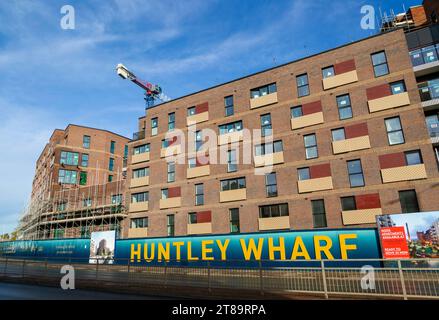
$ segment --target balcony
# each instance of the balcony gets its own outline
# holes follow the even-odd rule
[[[342,211],[342,217],[344,226],[345,225],[349,225],[370,224],[375,224],[376,222],[376,216],[382,215],[382,209],[380,208],[372,208],[374,209],[352,210],[346,211]]]
[[[274,165],[284,163],[284,159],[283,152],[275,152],[277,153],[273,153],[264,155],[254,156],[254,163],[255,167],[260,167]]]
[[[253,109],[265,106],[279,102],[278,101],[277,92],[275,92],[273,93],[261,96],[257,98],[254,98],[250,100],[250,109]]]
[[[149,152],[145,152],[145,153],[134,154],[132,157],[131,162],[133,164],[144,162],[146,162],[150,160],[150,154]]]
[[[439,71],[439,44],[436,44],[416,50],[410,52],[410,56],[416,77],[424,76],[430,74],[434,73]]]
[[[200,223],[188,224],[187,227],[187,233],[188,235],[207,234],[211,234],[212,232],[212,223],[210,222],[206,223]]]
[[[426,169],[424,164],[417,164],[419,165],[414,165],[398,167],[385,169],[382,169],[381,172],[383,183],[399,182],[404,181],[408,181],[422,179],[426,179],[427,177]]]
[[[205,111],[207,112],[204,112],[190,116],[187,117],[187,126],[189,126],[207,121],[209,120],[209,112]]]
[[[241,130],[237,131],[231,132],[230,133],[220,134],[218,137],[218,145],[222,145],[231,143],[235,143],[243,140],[243,131]]]
[[[220,191],[220,202],[230,202],[235,201],[246,200],[247,198],[246,192],[246,188],[240,188],[242,189],[237,189],[224,191]]]
[[[198,166],[200,167],[188,168],[187,171],[187,179],[189,179],[199,177],[206,176],[210,175],[210,166],[208,165]]]
[[[132,141],[135,141],[145,139],[145,132],[144,130],[142,131],[133,133],[133,137]]]
[[[135,212],[148,211],[149,209],[149,202],[147,201],[143,201],[145,202],[134,202],[130,203],[129,208],[129,212],[131,213]]]
[[[342,140],[332,142],[333,149],[333,153],[336,154],[344,153],[371,148],[369,136],[363,136],[359,137]]]
[[[429,133],[430,136],[433,144],[439,144],[439,120],[438,122],[430,123],[427,126]]]
[[[298,183],[298,189],[299,193],[305,193],[319,191],[328,190],[332,190],[333,188],[333,184],[332,177],[322,177],[324,178],[319,178],[304,180],[299,180]]]
[[[318,113],[314,113],[291,119],[291,126],[292,130],[303,128],[319,124],[324,123],[323,112],[316,112]]]
[[[439,82],[437,83],[435,83],[431,84],[431,83],[424,85],[419,85],[419,92],[421,99],[423,108],[427,110],[427,111],[433,109],[435,108],[433,107],[439,106]],[[435,80],[435,82],[439,81]]]
[[[161,199],[160,200],[160,209],[165,209],[181,207],[181,197],[171,197],[173,198]]]
[[[369,112],[372,113],[389,109],[394,108],[410,105],[410,101],[409,96],[407,92],[402,92],[404,93],[395,94],[376,99],[370,100],[368,102]]]
[[[358,77],[356,69],[348,72],[337,75],[323,79],[323,84],[324,90],[326,90],[334,88],[348,84],[353,83],[358,81]]]
[[[128,238],[143,238],[148,236],[148,228],[130,228],[128,231]]]
[[[163,158],[173,156],[175,156],[181,153],[182,151],[181,145],[178,144],[178,145],[173,146],[173,145],[163,148],[161,148],[160,157]]]
[[[281,217],[260,218],[259,219],[258,221],[259,225],[259,231],[277,230],[290,229],[290,225],[289,216],[283,216]]]
[[[130,182],[130,188],[135,188],[144,186],[148,186],[149,184],[149,176],[145,176],[145,177],[136,178],[132,178]]]

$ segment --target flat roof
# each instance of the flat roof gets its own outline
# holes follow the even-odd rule
[[[77,127],[89,129],[94,130],[96,130],[109,133],[115,135],[116,135],[125,139],[130,140],[130,139],[126,137],[108,130],[104,129],[100,129],[98,128],[92,127],[81,125],[72,124],[68,124],[65,130],[65,131],[69,130],[67,129],[72,126]]]

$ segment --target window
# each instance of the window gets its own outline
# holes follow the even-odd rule
[[[188,223],[191,224],[197,224],[197,213],[193,212],[189,213],[188,214]]]
[[[204,205],[204,184],[196,184],[195,187],[195,205],[199,206],[200,205]]]
[[[65,211],[67,208],[67,203],[65,202],[61,202],[63,203],[58,203],[57,206],[57,211]]]
[[[175,234],[175,215],[171,214],[172,215],[167,215],[167,234],[169,237],[173,237]]]
[[[291,118],[295,118],[302,117],[303,115],[303,113],[302,106],[299,106],[291,108]]]
[[[230,116],[234,114],[234,98],[233,96],[229,96],[224,98],[225,112],[225,116]]]
[[[259,145],[258,144],[255,148],[255,155],[257,156],[261,156],[269,154],[281,152],[283,151],[283,147],[282,140],[281,140],[270,143],[266,143]]]
[[[238,189],[246,188],[246,179],[244,178],[236,178],[234,179],[222,180],[221,183],[221,191],[237,190]]]
[[[236,172],[237,170],[237,159],[236,150],[228,150],[228,157],[227,168],[227,172]]]
[[[135,179],[149,176],[149,169],[147,166],[146,168],[142,168],[136,169],[133,170],[133,179]]]
[[[261,121],[261,133],[262,137],[268,136],[272,135],[272,130],[271,115],[269,114],[265,114],[260,117]]]
[[[237,208],[231,208],[233,209],[229,209],[229,214],[230,228],[230,232],[233,233],[238,233],[240,232],[239,213],[239,209]]]
[[[87,154],[82,154],[81,165],[83,167],[88,167],[89,157],[89,155]]]
[[[347,95],[343,95],[336,98],[338,107],[339,115],[340,120],[348,119],[353,117],[351,103],[349,94],[345,94]]]
[[[202,132],[203,131],[199,130],[195,132],[195,147],[196,151],[199,151],[201,148],[203,144],[203,137]]]
[[[280,217],[289,215],[288,206],[288,204],[284,203],[286,204],[279,204],[271,205],[259,206],[259,217],[262,218]]]
[[[345,140],[345,132],[344,128],[339,128],[341,129],[335,129],[331,131],[332,133],[332,140],[334,141],[338,141]]]
[[[299,181],[302,181],[311,179],[310,174],[310,169],[308,168],[301,168],[299,169],[298,170],[298,175]]]
[[[263,96],[277,92],[276,82],[272,84],[268,85],[257,88],[251,90],[251,99],[259,98],[259,97]]]
[[[148,228],[148,218],[146,217],[142,217],[144,218],[135,218],[131,219],[131,227],[132,229],[141,228]]]
[[[157,118],[152,118],[151,121],[151,135],[154,136],[158,134],[158,118],[156,117]]]
[[[269,173],[265,175],[266,193],[267,197],[274,197],[278,196],[277,185],[276,173]]]
[[[114,169],[114,158],[110,158],[109,161],[109,171],[113,171]]]
[[[362,169],[361,160],[354,160],[350,161],[347,161],[347,165],[350,183],[351,188],[352,187],[361,187],[365,185],[363,171]]]
[[[309,86],[308,75],[307,74],[303,74],[296,77],[296,78],[298,97],[302,97],[307,96],[310,94]]]
[[[66,170],[60,169],[59,172],[58,182],[64,184],[76,184],[77,182],[77,173],[76,171]]]
[[[87,172],[80,172],[80,185],[86,185],[87,183]]]
[[[112,182],[113,180],[113,175],[109,175],[108,178],[108,182]]]
[[[394,145],[403,144],[405,141],[401,123],[399,117],[392,117],[394,118],[385,119],[385,123],[388,139],[389,145]]]
[[[188,168],[194,168],[198,165],[197,164],[196,158],[189,158],[188,161]]]
[[[110,153],[113,154],[115,153],[115,149],[116,143],[115,141],[111,141],[110,144]]]
[[[62,151],[60,157],[60,162],[61,164],[72,165],[76,166],[79,162],[79,153],[73,152]]]
[[[91,137],[86,135],[84,135],[83,138],[83,148],[88,149],[90,149],[90,145]]]
[[[192,116],[196,114],[196,110],[195,106],[188,108],[187,111],[187,116]]]
[[[304,138],[305,151],[306,159],[311,159],[318,158],[318,150],[317,146],[316,135],[314,134],[308,134],[310,135],[305,135]]]
[[[175,180],[175,162],[169,162],[167,165],[167,182],[174,182]]]
[[[88,198],[87,199],[83,199],[83,207],[91,207],[92,205],[92,199]]]
[[[357,210],[355,198],[354,196],[351,196],[347,197],[342,197],[341,200],[342,211],[348,211]]]
[[[415,190],[409,190],[405,191],[399,191],[399,198],[401,206],[402,213],[410,213],[419,212],[420,210],[416,192]]]
[[[405,92],[406,92],[406,88],[405,83],[404,81],[396,81],[398,82],[390,83],[390,85],[391,91],[393,95],[399,94]]]
[[[124,148],[124,160],[128,158],[128,149],[129,151],[128,145],[125,145]]]
[[[175,112],[173,112],[168,114],[168,131],[171,131],[175,129]]]
[[[312,206],[313,222],[314,228],[323,228],[327,227],[326,214],[324,200],[312,200],[311,202]]]
[[[116,195],[112,195],[112,199],[111,200],[112,204],[116,204],[118,205],[122,204],[122,194],[118,194]]]
[[[150,152],[150,144],[144,144],[146,145],[141,145],[133,148],[133,154],[135,155],[143,153]]]
[[[149,193],[147,192],[142,192],[140,193],[135,193],[131,195],[131,202],[133,203],[148,202],[149,200]]]
[[[238,121],[232,123],[221,125],[219,127],[220,135],[234,132],[243,130],[242,121]]]
[[[386,55],[384,51],[383,51],[371,55],[374,71],[375,77],[378,77],[383,76],[389,74],[389,69],[388,67]]]
[[[168,189],[162,189],[161,192],[161,199],[168,199],[169,194]]]
[[[322,70],[323,79],[324,79],[335,76],[335,70],[333,66],[328,67],[323,69]]]
[[[421,164],[423,163],[422,156],[419,150],[414,150],[416,151],[411,151],[405,152],[406,163],[407,165],[408,166]]]

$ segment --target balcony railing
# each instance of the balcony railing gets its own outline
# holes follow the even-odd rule
[[[439,59],[439,44],[435,44],[437,45],[432,45],[424,48],[412,51],[410,53],[411,60],[414,67],[429,63],[438,61]]]
[[[438,99],[439,97],[439,83],[437,84],[435,84],[427,86],[420,86],[419,88],[419,92],[421,97],[421,101],[426,102],[424,101],[429,101],[434,99]]]
[[[133,133],[133,139],[132,139],[133,141],[140,140],[144,139],[145,137],[145,132],[144,130],[142,131]]]
[[[439,122],[435,123],[434,123],[427,125],[428,130],[431,138],[434,138],[439,137]]]

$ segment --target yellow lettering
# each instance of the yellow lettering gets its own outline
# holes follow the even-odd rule
[[[311,258],[307,250],[303,241],[302,237],[298,236],[295,240],[292,254],[291,259],[291,260],[295,260],[299,257],[304,257],[306,261],[307,260],[310,260]],[[299,250],[300,248],[300,252]]]
[[[219,250],[220,248],[221,254],[221,260],[226,260],[226,251],[228,246],[230,242],[230,239],[226,239],[223,245],[220,240],[216,240]]]
[[[155,251],[155,245],[154,243],[150,243],[150,256],[148,256],[148,244],[145,244],[144,247],[144,260],[148,261],[146,262],[150,262],[154,259]]]
[[[181,248],[184,244],[185,243],[181,241],[179,242],[173,242],[173,246],[175,246],[176,250],[176,260],[179,261],[180,261],[181,257]]]
[[[141,245],[139,244],[137,244],[137,250],[135,250],[134,246],[136,245],[132,244],[131,243],[130,260],[132,262],[134,262],[135,255],[137,258],[137,262],[140,262],[141,254]]]
[[[258,246],[256,250],[255,242],[253,238],[250,238],[249,241],[248,248],[247,246],[244,239],[240,239],[240,242],[243,253],[245,260],[251,260],[251,256],[253,255],[254,256],[256,260],[260,260],[261,258],[263,244],[264,240],[263,238],[259,238],[258,241]]]
[[[357,239],[357,235],[355,234],[340,234],[339,237],[340,246],[341,256],[342,259],[348,259],[347,251],[350,250],[356,250],[357,248],[358,247],[354,244],[346,244],[346,240],[351,239]]]
[[[207,254],[213,252],[213,249],[211,248],[207,248],[207,245],[211,245],[215,242],[212,240],[202,240],[201,244],[202,256],[202,260],[214,260],[214,257],[208,257]]]
[[[314,236],[314,243],[316,259],[321,261],[322,257],[322,252],[325,254],[327,259],[331,260],[335,259],[334,258],[331,253],[330,250],[332,246],[332,241],[330,237],[326,236]],[[325,241],[325,245],[321,245],[320,241]]]
[[[160,262],[164,257],[164,260],[169,261],[170,259],[170,245],[168,241],[165,245],[165,246],[160,242],[159,244],[158,242],[158,247],[157,252],[158,250],[158,256],[157,258]],[[165,247],[166,245],[166,249]]]
[[[277,246],[274,245],[274,241],[272,237],[268,238],[268,243],[269,259],[271,260],[275,260],[275,252],[279,252],[280,254],[280,258],[281,260],[285,260],[285,248],[284,237],[279,237],[279,245]]]
[[[191,243],[189,240],[187,243],[187,253],[188,261],[196,261],[200,259],[197,257],[193,257],[192,254],[192,248]]]

